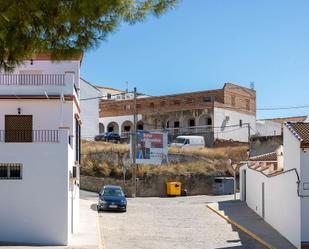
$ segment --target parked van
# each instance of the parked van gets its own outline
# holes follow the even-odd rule
[[[177,136],[176,141],[176,142],[171,144],[171,146],[179,147],[184,148],[189,147],[187,148],[193,147],[197,148],[201,148],[205,147],[205,141],[203,136]]]

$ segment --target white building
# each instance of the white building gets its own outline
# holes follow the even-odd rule
[[[289,122],[285,124],[283,132],[283,149],[280,147],[274,152],[250,158],[249,162],[240,168],[240,176],[241,200],[246,201],[249,207],[262,217],[268,223],[272,226],[294,245],[298,248],[308,245],[309,237],[309,214],[308,216],[309,205],[309,123],[303,122]]]
[[[80,88],[81,110],[81,116],[82,124],[81,135],[82,139],[93,140],[95,136],[100,133],[99,128],[99,102],[102,95],[101,91],[94,85],[90,83],[83,79],[80,79]]]
[[[67,60],[52,62],[48,54],[40,54],[18,66],[12,74],[0,73],[0,198],[1,202],[0,215],[0,242],[29,243],[56,245],[67,245],[70,241],[71,234],[75,232],[78,226],[79,208],[79,185],[78,181],[80,119],[79,86],[81,55]]]

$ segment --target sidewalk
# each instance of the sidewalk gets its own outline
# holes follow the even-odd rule
[[[275,248],[286,249],[295,249],[295,247],[279,233],[273,228],[268,224],[259,216],[252,210],[247,206],[245,202],[237,201],[224,201],[207,205],[223,214],[233,221],[251,232]]]
[[[79,231],[72,236],[71,244],[66,248],[80,248],[95,249],[99,248],[98,245],[98,232],[97,223],[98,215],[96,209],[97,198],[97,194],[92,193],[84,191],[80,191],[80,218]]]

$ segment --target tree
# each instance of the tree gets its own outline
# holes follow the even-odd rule
[[[115,31],[121,22],[132,24],[143,20],[149,15],[159,16],[176,5],[177,0],[0,0],[0,70],[11,71],[21,62],[23,58],[28,58],[37,53],[49,51],[54,59],[64,58],[81,51],[85,51],[98,46],[99,42],[106,39],[107,35]]]

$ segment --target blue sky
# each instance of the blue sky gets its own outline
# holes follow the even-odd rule
[[[132,26],[124,24],[96,49],[85,53],[82,65],[81,76],[87,80],[96,84],[123,89],[127,88],[124,82],[128,81],[130,91],[135,86],[142,92],[152,95],[161,95],[202,90],[221,88],[224,82],[231,82],[249,87],[251,81],[255,81],[255,88],[257,92],[257,108],[303,105],[309,105],[309,0],[301,0],[181,0],[177,8],[158,18],[150,17],[144,22]],[[302,109],[279,111],[257,111],[257,117],[262,118],[309,114],[309,108]]]

